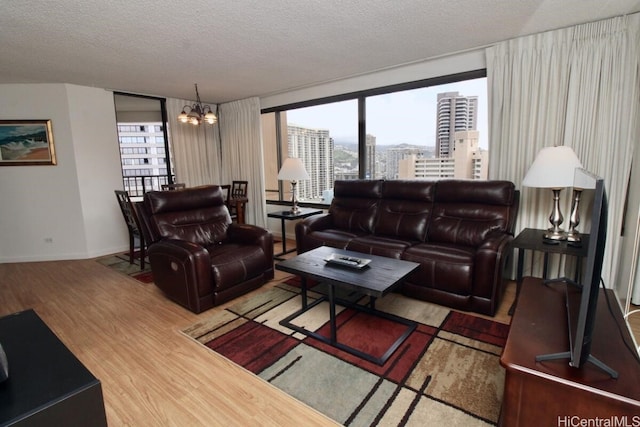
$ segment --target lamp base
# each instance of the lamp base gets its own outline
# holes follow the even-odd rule
[[[550,228],[543,236],[543,238],[547,240],[558,241],[563,241],[568,239],[567,234],[562,230],[555,230]]]
[[[572,242],[581,242],[581,236],[579,232],[575,231],[573,232],[568,232],[566,238],[567,241]]]
[[[297,205],[297,204],[292,206],[289,212],[293,215],[300,213],[300,209]]]

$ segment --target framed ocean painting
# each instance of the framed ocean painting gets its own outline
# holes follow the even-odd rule
[[[48,165],[56,165],[56,160],[55,151],[52,131],[51,120],[0,120],[0,166]]]

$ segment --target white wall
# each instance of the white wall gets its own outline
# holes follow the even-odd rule
[[[45,166],[0,166],[0,262],[14,262],[89,258],[118,251],[127,248],[127,233],[112,190],[122,187],[113,99],[112,93],[101,89],[62,84],[0,84],[0,119],[51,119],[57,165]]]

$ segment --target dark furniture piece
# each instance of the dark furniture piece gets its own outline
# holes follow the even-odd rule
[[[365,258],[371,259],[371,263],[361,270],[325,263],[325,258],[332,254],[343,255],[349,257],[362,257],[361,253],[326,247],[320,247],[276,264],[276,269],[301,276],[302,308],[281,321],[280,324],[374,363],[382,365],[416,328],[416,323],[387,313],[375,310],[375,299],[382,297],[396,288],[412,272],[418,268],[418,264],[385,257],[369,255]],[[378,358],[339,342],[337,334],[336,315],[336,303],[398,322],[407,326],[406,330],[390,347],[382,357]],[[330,336],[326,337],[318,333],[293,324],[292,320],[324,301],[329,302]],[[370,297],[370,307],[350,303],[335,296],[336,288],[349,289]],[[329,291],[327,296],[307,304],[307,278],[326,283]]]
[[[421,266],[408,277],[399,290],[409,296],[458,309],[494,315],[504,291],[502,272],[508,256],[519,204],[519,195],[512,182],[502,181],[455,180],[445,179],[437,181],[415,180],[370,180],[334,181],[334,196],[328,213],[308,218],[296,223],[296,241],[299,254],[322,245],[415,262]]]
[[[232,223],[219,186],[205,186],[175,191],[154,191],[145,194],[142,211],[151,236],[148,255],[155,284],[172,300],[194,312],[199,313],[212,307],[235,298],[261,286],[274,277],[273,256],[273,238],[268,230],[253,225]]]
[[[6,353],[9,366],[9,378],[0,385],[0,426],[66,426],[70,427],[107,426],[101,384],[67,348],[47,326],[33,310],[27,310],[0,318],[0,340]]]
[[[268,217],[280,219],[281,220],[282,252],[275,254],[274,256],[276,260],[282,260],[281,256],[298,250],[296,247],[287,250],[286,243],[286,230],[285,221],[297,220],[306,218],[314,215],[321,214],[322,210],[310,208],[299,208],[298,213],[293,213],[289,210],[268,213]]]
[[[243,181],[233,180],[231,185],[228,202],[228,206],[232,217],[237,218],[237,223],[244,223],[244,209],[248,200],[247,195],[248,181]]]
[[[606,290],[613,312],[609,311],[604,290],[600,290],[595,328],[591,350],[593,355],[620,373],[618,380],[589,362],[578,369],[571,367],[566,360],[536,362],[536,356],[561,351],[570,347],[566,327],[566,315],[564,285],[556,284],[545,286],[542,279],[527,277],[523,283],[520,300],[513,317],[507,341],[500,362],[506,370],[504,394],[500,424],[504,426],[583,425],[574,422],[597,418],[606,419],[627,417],[627,423],[618,425],[632,425],[640,414],[640,364],[633,354],[633,343],[612,290]]]
[[[246,194],[246,185],[238,187],[236,184],[235,196],[231,185],[220,185],[223,192],[223,196],[231,217],[231,219],[239,224],[246,224],[245,211],[246,204],[248,201]]]
[[[508,314],[513,314],[520,294],[522,283],[525,253],[528,250],[534,252],[540,252],[544,253],[543,264],[543,278],[547,280],[548,274],[548,262],[550,254],[555,254],[573,256],[577,258],[574,280],[577,281],[580,270],[581,263],[581,259],[587,255],[587,251],[589,239],[589,234],[580,235],[582,240],[581,245],[577,246],[571,244],[567,241],[553,241],[556,243],[547,243],[543,238],[544,234],[548,232],[547,230],[526,228],[519,233],[514,239],[511,244],[512,248],[518,251],[516,285],[516,296]]]
[[[187,184],[183,183],[175,183],[171,184],[162,184],[160,188],[164,191],[171,191],[185,189]]]
[[[127,191],[115,190],[115,193],[128,230],[129,238],[129,258],[130,264],[134,263],[136,245],[135,244],[136,239],[138,240],[140,253],[140,264],[141,270],[145,268],[146,246],[148,242],[143,233],[139,218],[133,203],[130,199]]]

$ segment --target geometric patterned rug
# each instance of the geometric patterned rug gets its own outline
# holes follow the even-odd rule
[[[350,426],[387,425],[422,426],[426,425],[469,426],[497,425],[503,393],[504,370],[498,362],[508,333],[507,325],[393,293],[376,301],[376,309],[418,322],[418,327],[381,367],[280,325],[279,321],[300,308],[301,304],[298,279],[290,279],[247,300],[222,310],[182,331],[188,336],[340,423]],[[394,322],[347,308],[337,306],[337,340],[372,354],[382,353],[406,327]],[[296,325],[328,335],[328,309],[325,301],[293,321]],[[308,292],[309,303],[325,293],[322,284]],[[359,302],[361,297],[356,294],[341,294],[341,298]]]
[[[140,269],[140,256],[139,251],[134,252],[134,264],[129,264],[129,251],[126,252],[107,256],[96,259],[97,262],[114,269],[121,273],[129,276],[143,283],[152,283],[153,279],[148,261],[145,262],[145,269]]]

